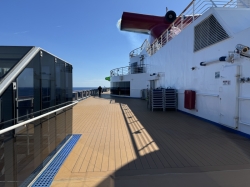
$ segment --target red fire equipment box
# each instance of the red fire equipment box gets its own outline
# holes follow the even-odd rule
[[[185,90],[184,97],[184,107],[187,109],[191,109],[189,110],[194,109],[195,109],[195,102],[196,96],[196,92],[191,90]]]

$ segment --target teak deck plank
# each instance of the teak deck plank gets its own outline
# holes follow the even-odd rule
[[[100,97],[91,97],[78,103],[73,109],[73,134],[82,134],[80,139],[64,163],[54,180],[51,186],[114,186],[114,180],[119,177],[168,173],[190,173],[202,171],[218,171],[231,170],[250,169],[250,141],[246,138],[219,128],[209,123],[180,112],[172,111],[163,112],[159,111],[152,112],[146,108],[146,101],[137,99],[115,98],[110,97],[108,93]]]

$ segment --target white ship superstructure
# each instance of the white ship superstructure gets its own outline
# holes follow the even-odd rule
[[[111,89],[114,95],[133,97],[142,97],[142,89],[169,88],[177,89],[178,101],[177,109],[208,120],[237,130],[245,133],[250,134],[250,70],[250,0],[243,1],[239,0],[237,1],[192,1],[190,4],[162,35],[156,39],[151,43],[145,41],[141,47],[131,52],[129,66],[125,68],[118,68],[111,71]],[[185,90],[190,90],[195,91],[195,107],[192,109],[185,108]],[[126,88],[121,86],[127,84]]]

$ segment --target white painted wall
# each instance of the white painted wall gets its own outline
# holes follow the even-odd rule
[[[136,55],[138,56],[131,57],[130,60],[129,64],[131,64],[137,62],[138,66],[140,63],[140,55]]]
[[[222,27],[226,27],[231,34],[235,34],[250,27],[250,13],[249,8],[234,8],[236,9],[228,8],[216,8],[213,14],[216,14],[217,20],[224,26]]]
[[[221,115],[221,105],[219,94],[221,97],[220,89],[222,89],[222,78],[216,79],[215,76],[215,72],[222,72],[226,65],[232,65],[226,62],[220,62],[212,64],[208,66],[200,66],[200,62],[207,61],[227,55],[229,51],[234,51],[236,44],[243,44],[250,47],[250,21],[248,21],[250,14],[250,9],[230,9],[223,10],[220,8],[212,8],[190,25],[183,31],[155,54],[152,56],[145,59],[145,63],[150,65],[150,73],[165,72],[164,81],[157,81],[155,86],[170,87],[168,86],[178,89],[178,109],[215,122],[220,123],[222,118]],[[230,36],[230,38],[194,53],[193,51],[194,41],[194,26],[199,23],[212,14],[213,14]],[[243,123],[238,123],[238,130],[250,134],[250,118],[248,114],[250,110],[250,100],[239,100],[239,116],[234,116],[240,118]],[[184,91],[189,89],[194,90],[198,93],[196,97],[196,110],[188,110],[184,108]],[[250,77],[250,62],[248,58],[243,57],[235,62],[233,65],[238,65],[241,72],[241,76],[246,77]],[[240,91],[239,96],[250,97],[250,83],[238,83],[240,87]],[[228,107],[228,112],[233,114],[238,104],[235,106]],[[232,75],[229,80],[235,79],[235,74],[232,73]],[[237,99],[235,98],[227,98],[223,96],[223,99]],[[195,70],[190,69],[195,66]]]
[[[122,76],[122,81],[129,81],[130,83],[130,97],[134,97],[139,98],[141,97],[141,90],[143,89],[147,89],[149,86],[149,80],[151,80],[155,78],[155,76],[151,76],[147,73],[141,73],[139,74],[134,74],[126,75]],[[111,77],[111,82],[121,82],[121,77],[119,76],[114,76],[116,77]]]

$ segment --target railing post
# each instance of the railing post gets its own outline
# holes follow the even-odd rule
[[[244,1],[240,0],[239,0],[245,7],[246,8],[250,8]],[[237,6],[238,8],[238,5]]]
[[[162,40],[163,35],[161,35],[161,49],[163,46],[163,42],[162,44],[163,38]]]
[[[194,22],[195,9],[195,0],[193,2],[193,20],[192,21]]]
[[[181,30],[183,30],[183,22],[184,18],[182,14],[181,19]]]
[[[217,7],[213,0],[210,0],[215,8],[216,7]]]
[[[167,32],[167,42],[168,44],[169,33],[168,29]]]

